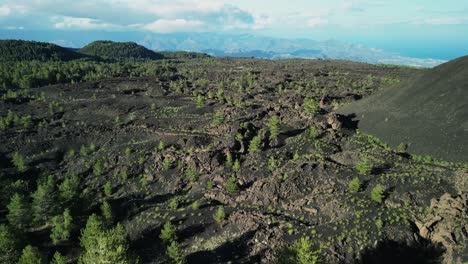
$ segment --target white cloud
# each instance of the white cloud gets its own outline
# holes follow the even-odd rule
[[[196,31],[202,31],[205,24],[201,21],[197,20],[173,19],[175,20],[159,19],[152,23],[143,26],[142,29],[144,29],[157,33],[183,32]]]
[[[162,18],[174,18],[189,14],[207,14],[219,12],[226,6],[220,2],[216,1],[204,1],[182,0],[169,1],[141,0],[133,0],[128,6],[128,7],[142,12],[149,13],[156,15]]]
[[[416,21],[415,24],[421,24],[440,25],[454,25],[467,24],[468,22],[468,17],[438,17],[440,18],[435,18],[425,19],[420,21]]]
[[[7,6],[0,6],[0,16],[7,16],[11,13],[11,9]]]
[[[78,17],[59,16],[55,16],[50,19],[54,22],[53,27],[59,29],[86,29],[90,30],[99,29],[118,29],[119,26],[104,22],[97,19],[84,18]]]
[[[321,17],[318,17],[310,19],[307,22],[307,26],[311,28],[318,27],[316,26],[324,25],[329,23],[328,19],[320,18]]]

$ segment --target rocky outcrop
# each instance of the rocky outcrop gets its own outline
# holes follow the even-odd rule
[[[468,194],[462,194],[455,197],[447,193],[436,199],[432,199],[431,204],[429,209],[430,213],[420,221],[414,221],[419,230],[419,235],[424,238],[430,240],[435,243],[440,243],[447,249],[444,258],[444,263],[462,263],[462,259],[466,260],[468,256],[467,248],[468,238]]]

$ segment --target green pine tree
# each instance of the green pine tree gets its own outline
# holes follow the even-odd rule
[[[80,264],[110,263],[115,264],[126,264],[135,262],[129,255],[129,243],[127,238],[127,234],[124,228],[121,224],[117,224],[114,228],[107,230],[103,229],[103,225],[99,218],[93,215],[89,218],[85,228],[82,232],[80,242],[83,248],[83,250],[78,262]]]
[[[60,252],[56,251],[54,254],[53,258],[51,262],[51,264],[67,264],[67,260],[66,259]]]
[[[30,206],[26,198],[22,195],[15,193],[12,197],[9,204],[7,205],[8,211],[7,218],[10,224],[20,230],[30,225],[31,217]]]
[[[170,245],[167,248],[166,253],[170,260],[172,264],[184,264],[187,262],[186,261],[183,255],[182,250],[179,245],[176,241],[172,241]]]
[[[44,181],[39,180],[37,189],[32,195],[32,205],[33,219],[35,223],[40,224],[44,224],[54,215],[56,215],[58,208],[56,201],[57,201],[55,187],[56,185],[53,176],[50,176]]]
[[[36,247],[32,247],[30,244],[23,249],[22,254],[17,264],[44,264],[43,258],[41,252]]]
[[[176,233],[176,228],[170,221],[165,223],[162,230],[161,231],[160,238],[164,241],[168,243],[177,240]]]
[[[20,241],[17,236],[10,227],[4,224],[0,224],[0,263],[13,263],[18,260],[21,252],[20,249],[21,248]]]
[[[76,174],[70,174],[72,175],[67,176],[64,180],[59,186],[59,196],[62,203],[67,203],[71,202],[75,200],[79,197],[79,193],[80,179]]]
[[[62,215],[59,215],[52,218],[53,227],[51,231],[51,235],[50,236],[54,245],[56,245],[59,243],[63,241],[67,241],[70,237],[70,235],[72,227],[72,223],[73,219],[72,217],[69,209],[65,209],[65,210]]]

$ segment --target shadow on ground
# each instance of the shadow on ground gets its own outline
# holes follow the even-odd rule
[[[400,242],[390,241],[385,241],[378,244],[376,248],[365,250],[361,257],[361,261],[357,264],[371,264],[375,263],[384,264],[392,264],[396,263],[403,264],[434,264],[441,263],[442,256],[445,250],[442,246],[425,241],[423,241],[417,244],[409,245]]]

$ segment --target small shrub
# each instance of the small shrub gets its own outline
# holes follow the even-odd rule
[[[185,175],[190,182],[195,182],[197,180],[198,176],[198,174],[194,168],[189,167],[189,169],[188,167],[185,173]]]
[[[212,124],[216,126],[219,125],[224,124],[225,120],[224,119],[224,115],[223,111],[217,111],[215,114],[215,115],[214,119],[212,123],[214,123]]]
[[[102,163],[99,159],[94,165],[93,168],[93,174],[98,177],[102,175]]]
[[[372,200],[378,203],[382,203],[383,199],[383,196],[384,190],[382,186],[383,185],[378,184],[372,189],[371,194],[371,200]]]
[[[83,144],[80,148],[80,155],[83,156],[83,157],[88,155],[88,150],[86,146],[84,145]]]
[[[177,197],[175,197],[171,199],[169,203],[169,208],[171,208],[173,210],[177,210],[178,206],[179,206],[179,202]]]
[[[370,158],[365,157],[358,162],[355,167],[358,171],[359,173],[363,175],[367,175],[367,174],[371,173],[373,168],[371,163],[369,159]]]
[[[280,253],[277,262],[279,264],[316,264],[321,263],[321,250],[314,250],[313,243],[307,236],[306,238],[302,238],[298,240],[291,246],[280,251]]]
[[[227,191],[231,193],[239,191],[238,190],[238,186],[236,178],[233,176],[232,176],[226,181],[226,185],[225,187]]]
[[[157,150],[158,149],[160,151],[164,150],[165,148],[165,144],[161,139],[158,144]]]
[[[186,262],[181,249],[179,245],[176,241],[172,241],[170,245],[167,248],[166,253],[169,258],[173,264],[185,264]]]
[[[110,225],[114,222],[113,221],[114,218],[111,205],[106,201],[104,201],[100,207],[102,216],[109,226]]]
[[[240,167],[240,163],[238,159],[236,159],[232,167],[233,171],[236,172],[240,171],[241,165]]]
[[[210,179],[207,183],[207,188],[208,190],[212,190],[212,189],[214,186],[214,182],[211,180]]]
[[[270,132],[270,140],[276,140],[278,137],[280,133],[280,128],[281,124],[280,120],[278,116],[275,115],[271,117],[268,123],[268,127]]]
[[[256,153],[261,151],[261,147],[262,139],[261,135],[254,136],[250,143],[248,149],[249,153]]]
[[[128,158],[132,153],[132,149],[128,147],[125,149],[125,154]]]
[[[375,220],[375,223],[378,229],[382,229],[383,225],[383,222],[381,218],[379,218]]]
[[[166,157],[165,157],[163,161],[162,168],[163,166],[163,170],[167,170],[166,171],[170,169],[172,165],[172,162],[170,158]]]
[[[357,178],[355,178],[350,182],[348,186],[349,190],[351,193],[355,193],[359,192],[361,184],[359,178],[355,177]]]
[[[399,153],[406,153],[407,151],[407,146],[408,148],[407,144],[404,143],[400,143],[396,148],[396,152]]]
[[[27,168],[24,161],[24,157],[18,152],[14,152],[13,154],[12,161],[13,165],[17,168],[19,172],[25,172]]]
[[[272,156],[271,155],[268,161],[268,169],[270,172],[274,172],[278,167],[278,163],[276,159]]]
[[[198,210],[200,208],[200,204],[199,201],[194,201],[191,206],[192,209],[194,210]]]
[[[320,105],[318,101],[312,98],[305,98],[304,101],[303,105],[304,111],[305,113],[313,115],[318,114],[320,111]]]
[[[60,252],[56,251],[53,256],[53,259],[51,260],[51,264],[67,264],[68,262],[67,260]]]
[[[177,240],[176,233],[176,227],[170,222],[166,222],[161,230],[160,238],[165,242],[169,243]]]
[[[228,167],[232,167],[233,165],[233,160],[232,155],[229,151],[226,155],[226,166]]]
[[[213,217],[214,220],[219,223],[223,221],[224,221],[224,220],[226,216],[225,211],[223,206],[219,206],[216,212]]]
[[[111,182],[106,182],[103,187],[104,192],[105,196],[107,196],[108,197],[112,195],[112,186]]]
[[[196,102],[196,107],[199,108],[203,108],[205,104],[205,100],[206,101],[203,95],[199,94],[198,94],[195,100]]]

